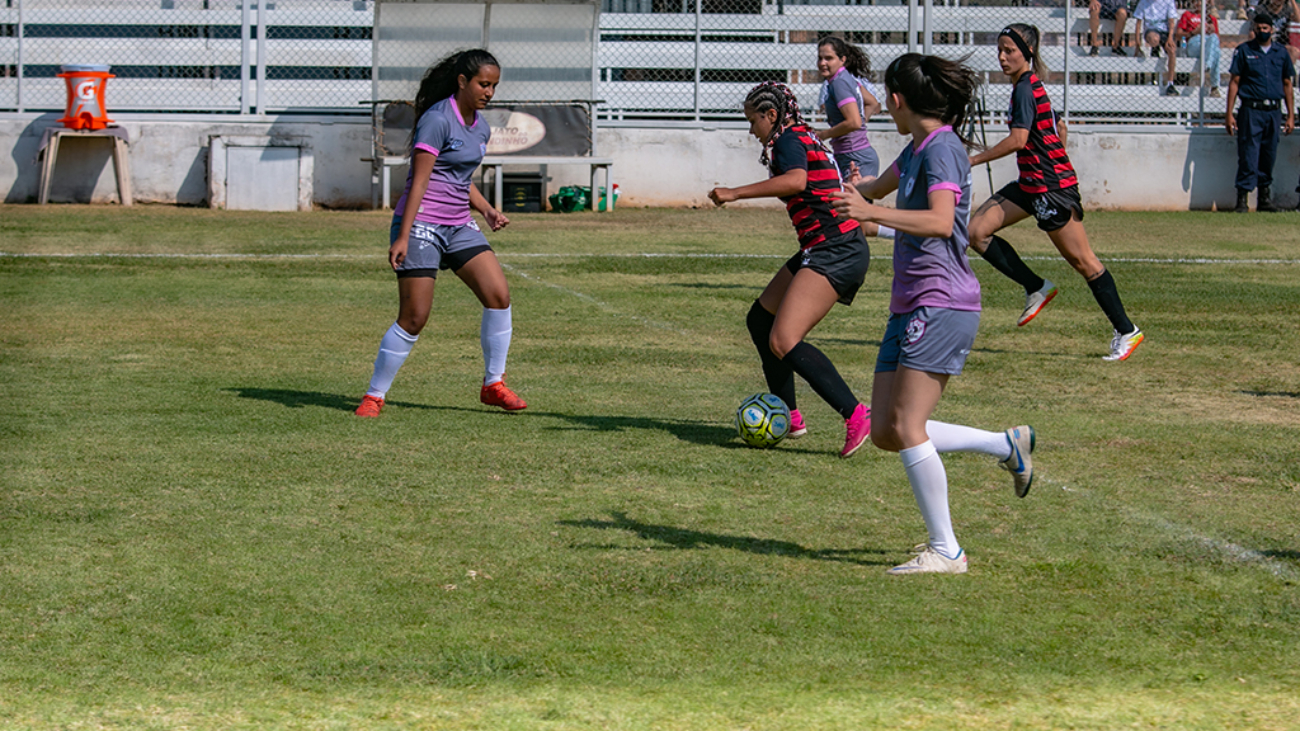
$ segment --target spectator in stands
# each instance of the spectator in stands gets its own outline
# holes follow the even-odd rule
[[[1158,58],[1160,49],[1166,50],[1167,68],[1165,75],[1164,94],[1168,96],[1177,96],[1178,92],[1173,83],[1175,68],[1175,50],[1171,33],[1171,25],[1177,23],[1179,16],[1175,0],[1140,0],[1133,14],[1135,21],[1135,39],[1139,39],[1135,51],[1135,57],[1140,59],[1145,57],[1141,45],[1143,40],[1150,49],[1153,58]]]
[[[1101,43],[1099,31],[1100,20],[1109,19],[1114,21],[1114,41],[1112,47],[1112,54],[1122,56],[1127,55],[1124,49],[1124,28],[1129,17],[1128,6],[1128,0],[1090,0],[1089,6],[1090,16],[1091,49],[1089,55],[1098,56]]]
[[[1300,59],[1300,48],[1291,42],[1290,35],[1290,24],[1300,21],[1300,7],[1295,0],[1266,0],[1247,2],[1247,0],[1240,0],[1240,8],[1246,18],[1253,18],[1258,11],[1266,11],[1273,21],[1274,39],[1286,48],[1294,63]]]
[[[1205,21],[1204,46],[1204,65],[1201,69],[1203,87],[1205,76],[1209,77],[1210,88],[1209,97],[1220,97],[1219,86],[1220,44],[1217,11],[1213,0],[1207,0],[1205,18],[1200,13],[1200,0],[1186,0],[1185,4],[1189,5],[1193,8],[1184,12],[1174,27],[1174,43],[1176,47],[1182,46],[1185,57],[1200,59],[1202,50],[1202,22]]]
[[[878,176],[879,160],[864,128],[866,120],[881,110],[881,106],[866,77],[870,72],[869,60],[862,50],[838,37],[829,36],[819,40],[817,68],[824,80],[818,105],[824,108],[830,129],[816,131],[818,139],[829,142],[842,178],[849,174],[850,164],[854,163],[862,176],[869,179]]]
[[[1237,190],[1236,213],[1248,212],[1248,193],[1258,186],[1256,210],[1261,212],[1276,211],[1271,199],[1272,174],[1279,140],[1279,130],[1288,136],[1294,128],[1294,100],[1292,90],[1295,71],[1289,55],[1280,44],[1274,43],[1274,18],[1264,10],[1258,10],[1253,17],[1253,39],[1237,46],[1230,65],[1225,122],[1226,132],[1237,137],[1238,165],[1235,186]],[[1233,108],[1239,94],[1243,103],[1234,119]],[[1284,101],[1287,109],[1285,122],[1281,115],[1281,106]]]
[[[1078,179],[1064,146],[1056,116],[1041,80],[1046,70],[1039,56],[1039,31],[1035,26],[1016,23],[1005,28],[998,37],[998,59],[1003,71],[1012,81],[1011,106],[1008,114],[1009,134],[1004,140],[971,158],[972,167],[1015,153],[1020,178],[999,190],[972,215],[969,227],[971,246],[996,269],[1025,288],[1027,302],[1017,325],[1029,323],[1057,294],[1055,284],[1038,276],[1023,262],[1008,241],[994,234],[1002,229],[1033,216],[1040,230],[1044,231],[1058,251],[1085,280],[1113,328],[1110,353],[1103,358],[1109,361],[1125,361],[1144,340],[1143,332],[1128,318],[1111,274],[1094,254],[1082,223],[1083,213]]]

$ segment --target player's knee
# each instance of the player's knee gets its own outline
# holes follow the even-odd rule
[[[402,313],[397,319],[398,326],[407,333],[412,336],[418,336],[427,323],[429,313]]]
[[[787,336],[784,336],[774,331],[770,336],[768,344],[772,352],[779,358],[783,358],[801,341],[798,339],[793,339]]]
[[[882,450],[886,451],[897,452],[902,448],[897,435],[888,425],[881,424],[874,424],[870,434],[870,438],[874,446]]]
[[[511,302],[508,288],[503,288],[499,290],[487,290],[482,293],[481,303],[484,307],[490,309],[506,309],[510,307]]]

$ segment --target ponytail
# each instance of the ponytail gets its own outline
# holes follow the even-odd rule
[[[980,82],[978,74],[965,63],[966,57],[955,62],[938,56],[909,53],[896,58],[885,70],[885,84],[888,92],[901,94],[912,111],[921,116],[937,119],[950,126],[968,149],[976,144],[962,135],[962,130]]]
[[[836,36],[825,36],[818,40],[818,48],[825,46],[830,46],[835,54],[844,60],[844,67],[857,78],[865,80],[871,72],[869,58],[858,46]]]
[[[492,54],[483,49],[472,49],[453,53],[442,59],[427,70],[420,83],[414,104],[417,121],[432,105],[456,94],[459,89],[459,77],[464,76],[468,79],[474,78],[483,66],[492,66],[500,68],[500,64]],[[408,148],[413,145],[415,132],[413,128]]]

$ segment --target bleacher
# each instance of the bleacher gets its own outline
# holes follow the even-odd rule
[[[367,113],[357,102],[372,97],[374,2],[357,0],[263,0],[266,28],[254,27],[249,50],[250,99],[241,99],[243,54],[240,0],[30,0],[23,10],[21,103],[25,110],[62,110],[65,94],[63,81],[54,76],[61,63],[111,64],[118,77],[109,83],[106,96],[113,111],[234,112],[260,98],[263,112],[321,111]],[[826,32],[842,33],[863,47],[877,72],[906,48],[909,7],[899,5],[851,6],[786,4],[779,15],[768,2],[760,12],[737,14],[707,13],[700,15],[697,88],[696,14],[676,12],[607,12],[602,15],[596,60],[602,119],[739,119],[739,101],[758,79],[777,78],[791,83],[800,99],[814,107],[820,83],[814,71],[815,39]],[[1048,90],[1057,106],[1066,107],[1071,117],[1104,121],[1187,122],[1201,113],[1222,114],[1222,100],[1204,99],[1188,81],[1196,76],[1198,59],[1177,58],[1181,96],[1163,97],[1157,84],[1166,60],[1089,56],[1087,7],[1075,7],[1067,29],[1065,7],[949,7],[937,2],[931,20],[935,54],[970,57],[970,63],[987,75],[986,105],[995,117],[1006,107],[1009,90],[998,68],[993,38],[1010,21],[1034,23],[1045,33],[1043,57],[1052,72]],[[16,8],[0,6],[0,57],[15,60],[0,67],[0,110],[18,109]],[[1227,68],[1234,38],[1243,34],[1244,21],[1221,20],[1224,45],[1220,71]]]

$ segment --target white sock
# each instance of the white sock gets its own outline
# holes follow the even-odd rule
[[[374,372],[366,395],[383,398],[390,387],[398,371],[418,339],[418,335],[410,335],[395,322],[382,337],[374,368]]]
[[[503,380],[512,332],[512,308],[508,307],[504,309],[494,309],[484,308],[482,317],[480,338],[485,364],[484,386]]]
[[[946,471],[933,442],[929,441],[922,444],[899,452],[916,500],[928,530],[930,547],[946,557],[956,558],[961,549],[953,532],[949,510]]]
[[[896,231],[889,227],[882,225],[878,225],[877,237],[893,239],[895,236]]]
[[[960,452],[973,452],[991,455],[1000,460],[1008,459],[1011,455],[1011,446],[1004,432],[991,432],[964,426],[934,421],[926,421],[927,434],[939,453]]]

